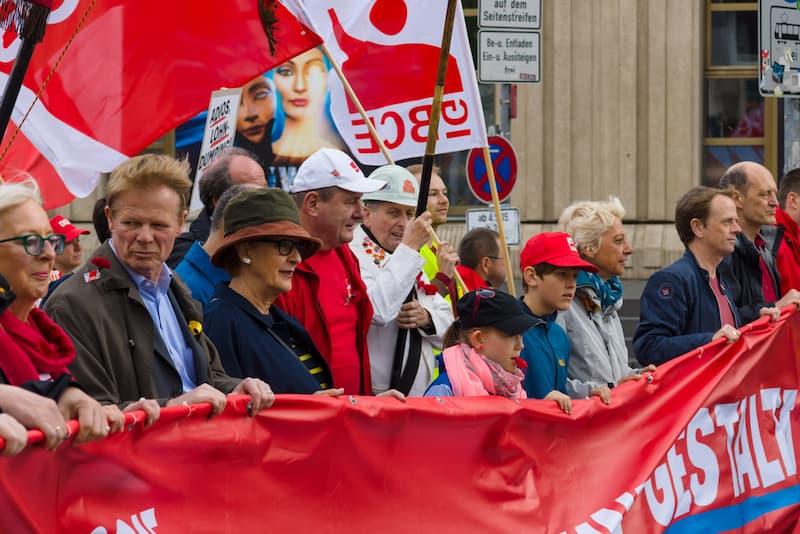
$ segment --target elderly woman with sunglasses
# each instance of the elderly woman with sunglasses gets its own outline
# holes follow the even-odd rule
[[[278,296],[291,289],[293,273],[297,265],[320,249],[321,242],[311,236],[300,226],[299,215],[296,205],[289,195],[280,189],[255,189],[241,192],[230,200],[223,213],[224,240],[210,259],[213,264],[224,269],[231,277],[230,283],[220,283],[204,312],[205,331],[218,349],[223,366],[229,375],[238,377],[253,376],[268,382],[275,393],[321,393],[333,395],[341,394],[343,390],[333,388],[330,370],[305,329],[298,321],[272,304]]]
[[[64,236],[53,232],[42,204],[37,185],[32,179],[21,183],[0,184],[0,274],[10,287],[0,287],[8,307],[0,315],[0,383],[24,388],[38,394],[25,397],[36,406],[30,406],[27,415],[12,414],[25,425],[43,431],[48,448],[54,448],[68,436],[65,420],[78,419],[81,426],[75,441],[80,442],[104,437],[112,430],[121,430],[125,419],[117,406],[105,408],[87,395],[73,382],[67,367],[75,359],[75,349],[72,340],[35,304],[46,294],[55,257],[64,247]],[[8,412],[9,408],[0,402],[2,410]]]

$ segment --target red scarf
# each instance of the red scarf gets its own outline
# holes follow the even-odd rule
[[[40,374],[49,373],[53,379],[67,372],[67,365],[75,359],[75,350],[72,341],[60,327],[54,323],[44,311],[38,308],[32,308],[27,322],[23,322],[7,311],[0,315],[0,368],[11,385],[19,385],[32,380],[41,380]]]

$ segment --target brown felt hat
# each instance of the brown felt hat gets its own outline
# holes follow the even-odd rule
[[[306,246],[298,248],[303,259],[310,257],[321,247],[321,241],[311,236],[300,224],[299,212],[293,199],[282,189],[270,188],[258,188],[240,192],[229,201],[223,213],[224,240],[211,258],[212,265],[223,267],[225,257],[237,243],[268,238],[280,239],[284,238],[301,240]]]

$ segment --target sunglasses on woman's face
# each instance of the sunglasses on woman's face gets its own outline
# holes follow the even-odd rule
[[[33,256],[37,256],[41,255],[44,249],[45,242],[49,243],[52,247],[56,255],[63,253],[65,242],[65,236],[61,234],[53,234],[47,237],[44,237],[38,234],[26,234],[24,235],[0,240],[0,243],[15,241],[21,241],[26,254]]]
[[[308,250],[309,245],[306,241],[289,239],[262,239],[263,242],[273,243],[276,247],[280,255],[285,256],[289,256],[296,248],[302,257],[306,257],[306,253]]]

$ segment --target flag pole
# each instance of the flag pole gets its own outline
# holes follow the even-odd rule
[[[496,179],[489,146],[483,147],[483,157],[487,171],[487,175],[491,193],[497,228],[501,243],[501,250],[506,268],[508,292],[513,296],[516,297],[515,285],[513,281],[511,262],[506,240],[496,183]]]
[[[47,18],[52,8],[53,0],[22,0],[14,7],[3,6],[8,10],[0,21],[0,27],[7,29],[12,23],[19,29],[20,46],[5,88],[0,105],[0,138],[4,137],[7,128],[26,73],[32,58],[33,52],[37,44],[43,40]]]
[[[420,178],[420,187],[416,215],[421,215],[427,208],[427,200],[429,191],[438,132],[438,128],[441,111],[441,104],[443,96],[455,15],[458,0],[448,0],[444,27],[442,37],[440,56],[432,106],[425,152],[422,163],[422,172]]]
[[[379,147],[388,164],[395,164],[380,135],[374,127],[360,101],[336,60],[333,56],[325,43],[319,46],[331,64],[333,69],[337,74],[348,96],[358,111],[367,126],[370,133],[374,141]],[[465,292],[469,292],[467,286],[458,271],[456,269],[455,276],[457,282]],[[430,236],[435,243],[442,243],[432,226],[429,230]],[[419,199],[423,198],[427,199],[427,194],[423,197],[420,188],[420,194]],[[424,207],[427,208],[427,200]],[[417,217],[421,214],[417,212]]]

